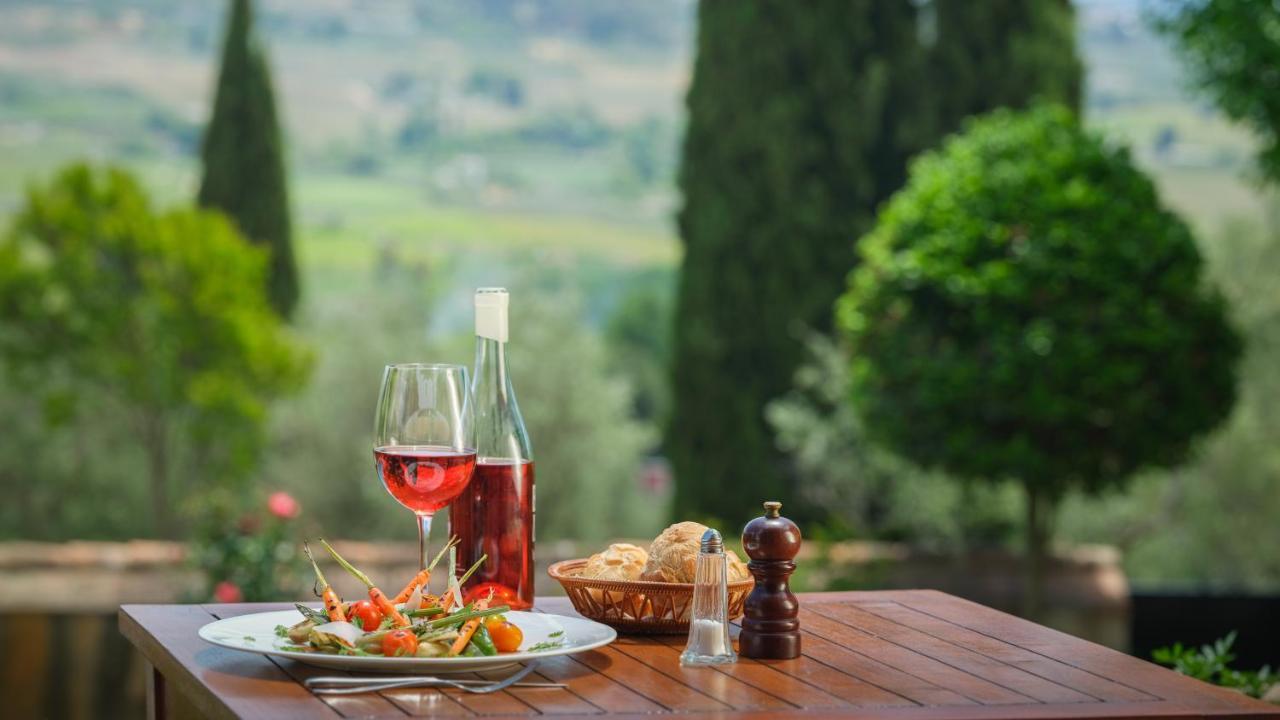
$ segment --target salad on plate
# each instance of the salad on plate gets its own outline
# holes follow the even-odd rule
[[[451,539],[426,568],[414,575],[395,596],[389,597],[362,572],[337,553],[323,538],[319,542],[338,564],[368,587],[368,598],[346,603],[328,583],[305,542],[303,548],[315,571],[317,591],[324,609],[315,609],[301,603],[295,605],[304,618],[292,626],[277,625],[280,650],[332,655],[430,658],[494,656],[519,652],[525,633],[506,616],[512,609],[506,604],[494,604],[494,591],[481,586],[465,597],[460,587],[487,560],[484,555],[459,578],[455,573],[456,539]],[[431,573],[447,552],[450,559],[446,590],[438,597],[427,592]],[[562,639],[550,638],[523,651],[536,652],[561,647]]]

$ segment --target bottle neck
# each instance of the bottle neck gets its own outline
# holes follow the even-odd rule
[[[475,405],[476,439],[477,451],[482,462],[507,462],[532,460],[532,455],[527,433],[519,410],[507,361],[506,343],[492,338],[477,336],[475,370],[472,389]]]
[[[473,388],[477,409],[483,412],[507,406],[514,402],[514,391],[508,370],[506,350],[507,343],[490,338],[477,336]]]

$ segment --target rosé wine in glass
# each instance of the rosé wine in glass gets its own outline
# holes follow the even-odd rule
[[[458,450],[437,446],[389,446],[374,449],[374,453],[380,478],[393,497],[407,508],[417,513],[433,513],[448,505],[466,488],[476,463],[475,450]]]

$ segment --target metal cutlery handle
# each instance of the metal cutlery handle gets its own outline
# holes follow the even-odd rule
[[[492,693],[510,686],[553,688],[564,688],[565,684],[537,682],[521,683],[520,680],[532,672],[536,666],[536,662],[530,662],[520,670],[497,682],[469,679],[452,679],[430,676],[422,676],[394,678],[361,678],[338,676],[315,677],[304,680],[304,685],[316,694],[345,695],[413,687],[433,687],[437,686],[452,687],[474,693]]]

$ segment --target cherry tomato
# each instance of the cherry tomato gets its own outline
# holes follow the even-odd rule
[[[490,604],[491,608],[505,604],[515,608],[523,607],[523,603],[514,590],[502,584],[494,582],[487,582],[476,585],[466,592],[463,602],[470,603],[488,597],[491,590],[493,591],[493,598]]]
[[[415,655],[419,644],[416,635],[410,630],[401,628],[390,632],[383,638],[381,647],[384,656],[390,657],[409,656]]]
[[[371,601],[363,600],[352,603],[348,614],[350,622],[368,632],[376,631],[382,622],[383,614]]]
[[[519,627],[507,621],[494,618],[486,621],[485,626],[498,652],[503,653],[517,652],[523,640],[523,634]]]

